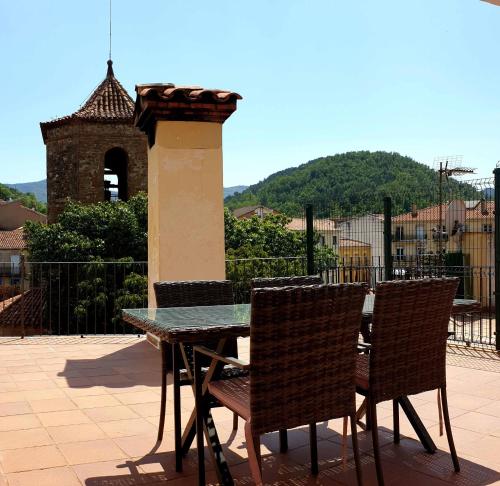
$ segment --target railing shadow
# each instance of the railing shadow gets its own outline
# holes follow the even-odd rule
[[[485,486],[495,484],[500,480],[500,472],[469,459],[459,457],[461,469],[460,473],[455,473],[450,454],[440,449],[434,454],[427,453],[418,441],[403,437],[399,445],[392,444],[392,440],[387,440],[381,449],[382,462],[385,476],[388,484],[400,484],[404,481],[410,484],[449,484],[473,486]],[[348,463],[344,464],[341,457],[319,457],[320,474],[316,477],[311,476],[308,447],[303,447],[303,461],[297,462],[296,451],[291,450],[290,455],[277,453],[274,446],[277,441],[277,432],[262,437],[262,445],[273,444],[272,454],[263,455],[263,473],[266,484],[274,486],[291,485],[316,485],[337,483],[344,484],[357,484],[351,448],[347,451]],[[155,485],[170,480],[175,486],[197,484],[197,475],[196,450],[191,450],[184,461],[184,473],[175,473],[175,455],[173,451],[149,454],[136,461],[127,461],[117,467],[117,474],[86,479],[85,486],[118,486]],[[233,477],[242,485],[253,484],[245,458],[230,450],[225,448],[225,452]],[[366,445],[371,441],[369,432],[359,432],[360,442],[364,445],[361,450],[361,459],[364,477],[367,484],[376,484],[375,468],[372,452]],[[207,458],[207,484],[213,485],[217,484],[214,471]],[[387,439],[392,436],[392,431],[384,427],[379,427],[379,434]],[[319,442],[319,451],[327,445],[330,441]],[[143,472],[142,468],[159,470],[154,473]],[[301,433],[307,433],[308,429],[304,427]],[[243,440],[240,448],[246,447]],[[125,469],[130,471],[123,475]]]

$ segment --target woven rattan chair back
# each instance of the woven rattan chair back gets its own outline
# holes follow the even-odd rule
[[[292,277],[261,278],[253,278],[251,281],[251,288],[279,287],[290,286],[318,285],[323,284],[323,282],[320,276],[294,276]]]
[[[234,303],[232,282],[229,280],[223,280],[217,281],[207,280],[205,281],[164,281],[154,283],[154,287],[157,304],[159,308],[172,307],[185,307],[219,305],[231,305]],[[237,356],[237,343],[236,338],[227,340],[224,351],[229,356]],[[212,349],[217,347],[218,341],[207,341],[209,342],[200,343]],[[190,360],[192,360],[192,347],[186,346],[186,352]],[[211,360],[208,357],[203,364],[208,366]]]
[[[373,316],[373,329],[371,337],[370,366],[370,396],[377,402],[396,398],[400,396],[416,394],[445,385],[446,375],[445,367],[448,326],[454,298],[458,285],[458,278],[440,278],[385,282],[377,284]]]
[[[355,413],[355,382],[354,375],[357,343],[366,288],[361,284],[311,286],[255,289],[252,293],[251,337],[250,352],[251,371],[250,376],[250,407],[252,430],[257,434],[309,424]]]

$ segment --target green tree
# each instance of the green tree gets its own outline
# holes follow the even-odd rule
[[[32,222],[27,222],[25,226],[25,233],[30,261],[42,262],[55,261],[65,262],[74,261],[89,261],[98,258],[109,261],[125,258],[131,258],[136,261],[147,261],[147,196],[142,193],[133,197],[127,202],[105,202],[87,205],[77,202],[69,202],[60,216],[58,223],[50,225]]]

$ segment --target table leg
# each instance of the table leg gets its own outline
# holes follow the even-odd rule
[[[174,405],[174,429],[175,447],[176,469],[177,473],[182,471],[182,458],[181,435],[181,418],[180,395],[180,366],[178,352],[176,344],[172,344],[172,356],[173,360],[172,364],[173,372]]]
[[[397,399],[397,401],[400,405],[418,436],[422,444],[426,450],[430,453],[436,453],[437,448],[433,441],[409,400],[408,397],[404,396]]]
[[[167,381],[167,343],[163,342],[160,342],[161,356],[161,374],[162,372],[161,381],[161,403],[159,425],[157,440],[162,441],[163,436],[165,419],[166,409],[166,403]]]

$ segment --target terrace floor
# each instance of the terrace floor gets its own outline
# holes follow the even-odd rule
[[[155,448],[160,396],[159,353],[142,338],[126,337],[68,337],[0,338],[0,486],[69,486],[78,485],[95,486],[196,485],[196,451],[192,450],[185,461],[183,474],[175,473],[172,435],[173,425],[171,390],[169,386],[165,437],[159,448]],[[387,484],[422,485],[500,485],[500,357],[490,352],[454,347],[448,351],[448,388],[453,431],[462,469],[458,475],[453,472],[445,436],[439,437],[438,412],[435,391],[411,399],[439,448],[435,455],[427,454],[416,440],[410,427],[401,414],[401,432],[406,436],[397,447],[392,442],[391,404],[383,403],[378,406],[384,471]],[[265,483],[285,485],[313,485],[356,484],[352,457],[349,453],[346,467],[341,462],[341,420],[318,424],[320,472],[316,478],[309,475],[308,429],[304,428],[289,431],[289,452],[279,454],[277,434],[268,434],[262,438],[263,470]],[[232,415],[224,409],[215,409],[214,418],[233,475],[238,485],[252,484],[247,462],[242,422],[237,433],[232,433]],[[360,431],[364,480],[364,485],[376,484],[370,434]],[[182,387],[183,418],[187,418],[194,402],[190,387]],[[207,459],[208,482],[216,484],[215,474]],[[241,340],[242,357],[248,356],[248,340]]]

